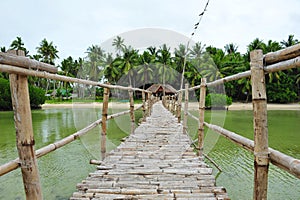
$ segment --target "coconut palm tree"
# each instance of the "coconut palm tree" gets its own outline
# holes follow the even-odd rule
[[[224,47],[226,53],[229,54],[233,54],[237,53],[238,46],[232,43],[228,44],[227,43]]]
[[[153,71],[152,67],[155,61],[154,57],[148,52],[150,51],[144,51],[143,54],[139,55],[138,60],[139,67],[137,70],[137,74],[140,75],[140,80],[143,86],[143,89],[145,89],[145,85],[151,82],[152,84],[153,78]]]
[[[17,50],[21,50],[25,52],[25,56],[27,56],[29,54],[29,50],[28,52],[27,50],[24,46],[24,42],[23,42],[21,37],[18,37],[14,40],[13,40],[10,46],[10,49]],[[4,48],[3,50],[5,50]]]
[[[120,56],[121,56],[121,52],[124,52],[125,47],[126,47],[124,43],[124,39],[123,39],[119,36],[117,36],[117,37],[113,39],[112,47],[113,46],[115,46],[116,54],[117,52],[117,57]]]
[[[284,40],[279,43],[284,47],[287,47],[292,46],[300,42],[296,39],[294,39],[294,35],[289,35],[287,40],[286,41]]]
[[[50,42],[50,43],[45,39],[44,39],[40,42],[40,46],[35,49],[37,49],[37,53],[41,55],[41,61],[53,65],[55,64],[55,59],[59,58],[58,53],[60,51],[58,51],[56,46],[54,46],[53,42]]]
[[[201,56],[205,51],[205,45],[202,45],[201,42],[197,42],[197,44],[196,42],[194,46],[192,46],[192,48],[190,50],[190,56],[195,59],[199,59]]]
[[[86,59],[84,63],[85,72],[87,73],[86,75],[90,80],[99,81],[103,72],[104,72],[104,68],[105,52],[100,46],[96,45],[92,45],[90,48],[89,46],[86,52],[87,54]]]

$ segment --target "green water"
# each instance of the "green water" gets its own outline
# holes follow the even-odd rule
[[[217,169],[214,167],[217,178],[217,185],[226,187],[227,191],[232,199],[252,199],[253,187],[253,178],[254,174],[253,169],[253,154],[243,149],[227,139],[211,131],[206,130],[206,136],[204,144],[204,151],[222,168],[223,172],[219,174]],[[269,146],[295,158],[300,159],[300,110],[296,111],[273,111],[268,111],[268,122]],[[270,163],[268,190],[268,199],[275,200],[285,199],[296,200],[300,200],[300,180],[295,177],[271,164]],[[252,140],[253,138],[252,111],[212,111],[206,113],[206,121],[220,125],[224,124],[224,128],[228,129]],[[190,133],[194,138],[197,131],[197,125],[189,118],[189,129]],[[192,112],[196,115],[198,113]]]
[[[43,195],[45,200],[60,199],[67,199],[76,189],[76,184],[86,177],[89,172],[95,171],[95,166],[88,164],[90,159],[100,159],[100,155],[99,136],[100,128],[96,128],[95,130],[70,144],[43,157],[38,160],[39,169],[41,178]],[[212,132],[207,132],[205,142],[206,153],[224,170],[221,174],[217,174],[218,170],[214,170],[214,174],[218,176],[216,184],[226,186],[227,191],[232,199],[252,199],[253,181],[253,155],[225,139]],[[100,109],[81,109],[77,108],[67,109],[59,108],[32,111],[34,133],[36,142],[36,149],[56,141],[64,137],[73,133],[99,118],[101,115]],[[268,111],[269,137],[269,143],[271,147],[294,157],[300,159],[300,111]],[[271,165],[269,175],[269,190],[268,195],[269,199],[300,199],[300,180],[289,174]],[[251,111],[212,111],[206,113],[206,120],[218,124],[223,125],[227,128],[251,139],[253,138],[252,121],[252,115]],[[0,165],[1,165],[17,157],[17,151],[15,145],[15,133],[12,112],[0,112]],[[20,170],[15,171],[0,177],[0,199],[25,199]],[[129,117],[125,116],[108,122],[109,129],[107,146],[108,151],[114,148],[120,143],[120,139],[126,136],[124,132],[129,132]],[[193,138],[197,130],[197,123],[193,119],[189,118],[189,131]]]

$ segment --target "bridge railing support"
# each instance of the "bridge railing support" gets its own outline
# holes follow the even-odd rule
[[[27,200],[36,199],[43,199],[42,194],[39,172],[38,168],[37,159],[35,153],[34,145],[35,143],[32,124],[31,110],[30,105],[28,83],[27,76],[25,75],[13,74],[9,74],[12,103],[14,112],[14,119],[16,131],[16,141],[19,157],[19,162],[21,169],[25,191],[26,197]],[[13,51],[12,53],[17,54],[20,56],[25,56],[24,51]]]
[[[185,84],[185,95],[184,108],[184,112],[183,127],[183,133],[186,134],[187,134],[187,130],[188,126],[187,128],[188,112],[188,105],[189,97],[188,84]]]
[[[130,108],[130,112],[131,128],[131,135],[134,131],[135,127],[135,121],[134,108],[134,104],[133,91],[131,90],[129,90],[129,96]]]
[[[253,114],[254,138],[254,168],[254,192],[253,199],[257,200],[262,199],[267,199],[268,177],[269,158],[268,141],[267,113],[267,99],[265,81],[265,75],[263,65],[263,55],[262,50],[256,50],[251,52],[250,51],[251,67],[251,74],[252,92]]]
[[[108,111],[109,93],[109,88],[104,88],[103,99],[102,115],[101,130],[101,155],[102,161],[105,158],[106,154],[106,144],[107,126],[107,119]]]
[[[203,155],[204,137],[204,122],[205,106],[206,88],[206,78],[201,78],[200,94],[199,101],[199,118],[198,135],[198,154],[201,158]]]
[[[177,98],[178,96],[177,103],[177,109],[176,112],[177,110],[177,115],[178,123],[182,122],[181,121],[181,111],[182,97],[182,91],[180,91],[179,90],[178,94]]]

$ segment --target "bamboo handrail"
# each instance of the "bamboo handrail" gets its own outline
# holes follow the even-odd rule
[[[4,64],[14,66],[20,67],[22,68],[33,69],[50,72],[51,73],[57,73],[58,69],[58,68],[52,65],[34,60],[27,57],[19,56],[10,53],[6,53],[0,52],[0,64]]]
[[[48,73],[49,72],[38,71],[22,68],[4,64],[0,64],[0,72],[5,72],[15,74],[19,74],[24,75],[50,79],[68,82],[83,84],[88,85],[95,86],[112,89],[128,90],[139,91],[148,93],[152,93],[150,91],[141,89],[140,88],[124,87],[126,86],[113,85],[105,84],[94,81],[77,78],[70,77],[61,75]]]
[[[101,118],[92,123],[86,127],[78,131],[73,134],[66,137],[58,141],[41,148],[35,151],[36,157],[39,158],[66,145],[75,140],[81,136],[85,135],[89,131],[101,124],[102,120],[102,118]],[[4,164],[0,166],[0,176],[4,175],[5,174],[18,168],[19,166],[19,158],[17,158]],[[108,116],[107,119],[108,120],[130,113],[130,110],[129,110],[117,113]],[[135,110],[138,110],[142,108],[142,105],[137,107],[136,106]]]
[[[264,57],[264,61],[267,65],[279,62],[293,58],[300,56],[300,43],[295,45],[294,45],[278,51],[274,52],[267,53]]]

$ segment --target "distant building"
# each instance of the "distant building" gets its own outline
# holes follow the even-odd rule
[[[177,90],[170,85],[168,84],[163,85],[161,84],[154,84],[150,86],[147,90],[151,91],[154,96],[162,97],[163,95],[163,91],[165,91],[165,94],[168,95],[175,95],[177,92]]]

